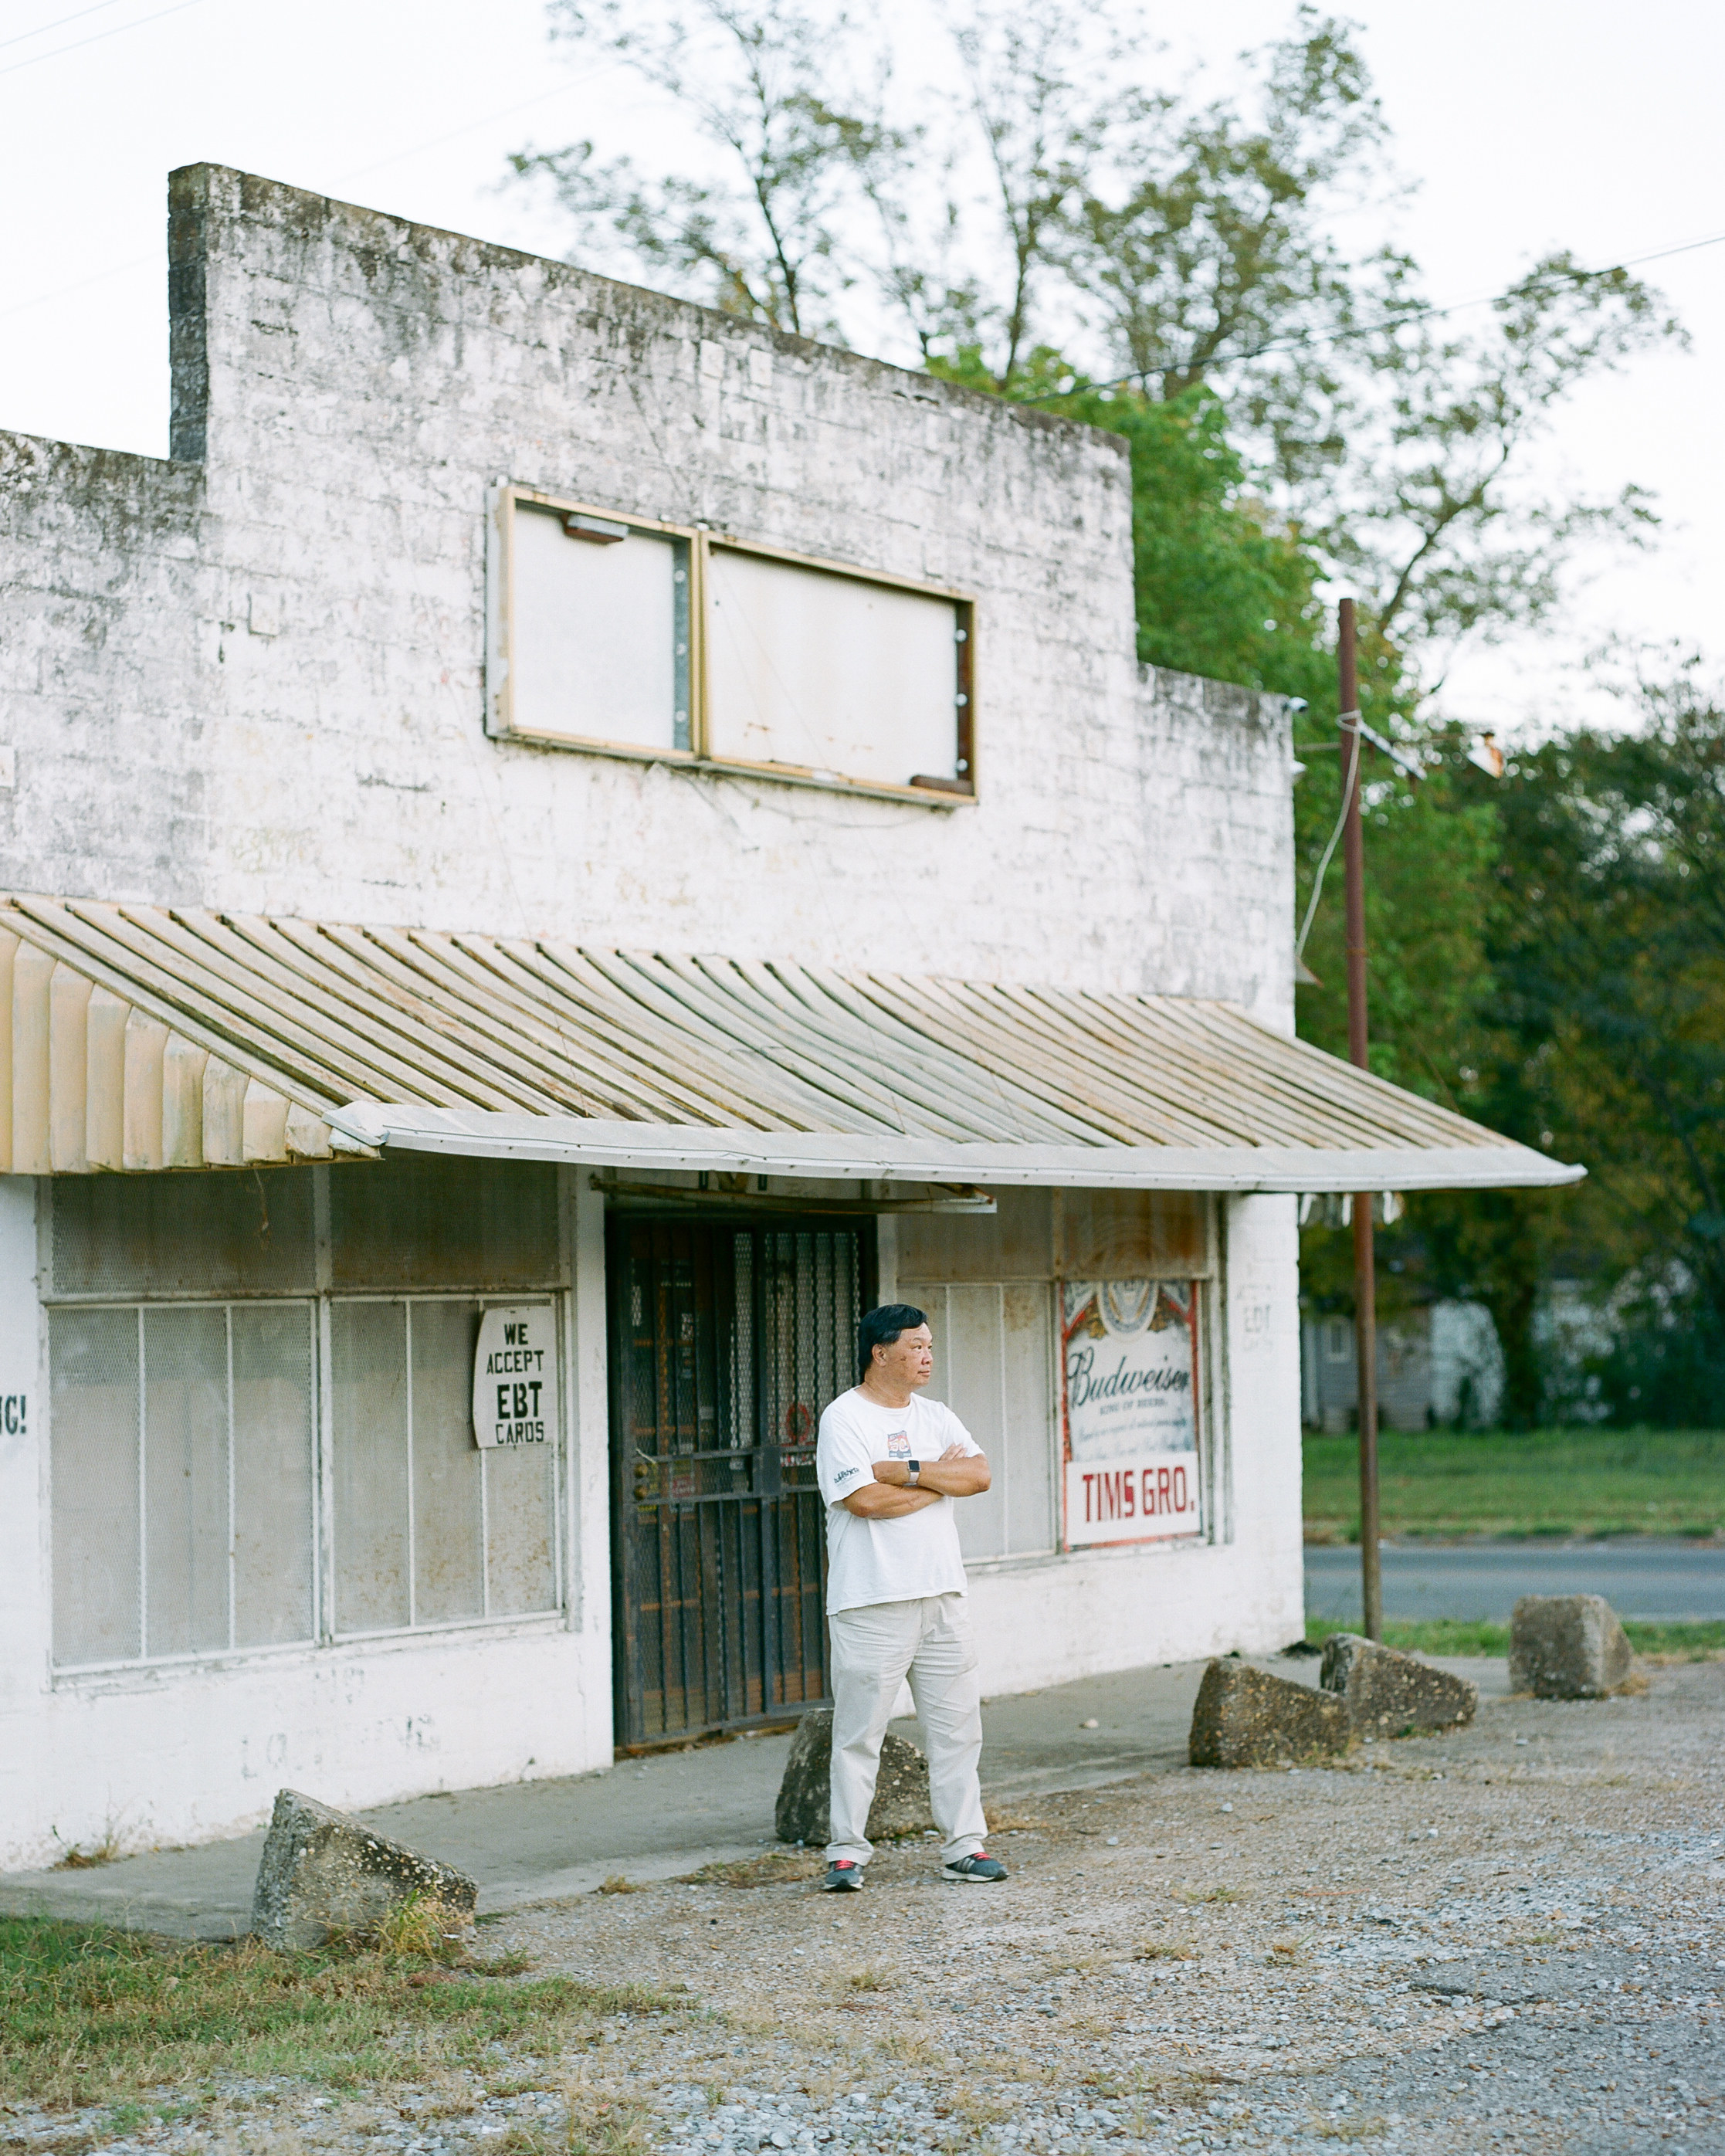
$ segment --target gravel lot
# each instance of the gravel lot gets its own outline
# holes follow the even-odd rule
[[[655,1984],[677,2002],[665,2011],[609,2019],[576,2054],[499,2060],[485,2079],[442,2073],[385,2105],[316,2098],[295,2087],[234,2088],[177,2124],[91,2140],[92,2120],[0,2119],[0,2147],[32,2148],[439,2151],[852,2150],[1314,2149],[1343,2141],[1397,2150],[1723,2151],[1725,1661],[1650,1670],[1645,1693],[1594,1705],[1499,1701],[1457,1737],[1376,1744],[1334,1769],[1229,1774],[1181,1771],[1029,1802],[998,1824],[993,1845],[1014,1872],[1004,1887],[947,1886],[929,1842],[880,1851],[863,1894],[836,1898],[813,1891],[814,1858],[774,1851],[717,1877],[584,1897],[486,1923],[480,1952],[526,1954],[533,1971]]]

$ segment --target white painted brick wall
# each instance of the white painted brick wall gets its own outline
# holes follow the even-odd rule
[[[18,790],[0,798],[10,882],[35,889],[1097,986],[1229,996],[1280,1026],[1291,1025],[1290,747],[1279,700],[1137,668],[1132,654],[1128,470],[1117,439],[538,259],[208,167],[172,182],[176,464],[0,437],[0,737],[18,749]],[[977,590],[980,806],[947,813],[489,741],[483,733],[485,493],[501,476],[602,504]]]
[[[9,888],[1091,986],[1227,997],[1291,1029],[1291,753],[1280,700],[1137,668],[1133,659],[1128,474],[1117,439],[533,259],[208,167],[175,176],[172,225],[173,462],[0,435],[0,744],[16,749],[16,789],[0,792],[0,843]],[[346,1804],[603,1764],[610,1746],[602,1221],[578,1194],[576,1607],[568,1631],[530,1627],[500,1661],[494,1643],[450,1636],[56,1685],[48,1673],[46,1478],[31,1186],[0,1178],[0,1390],[33,1394],[29,1429],[0,1443],[0,1869],[119,1825],[128,1840],[194,1840],[252,1824],[285,1780]],[[483,730],[485,495],[504,477],[639,515],[692,523],[978,593],[979,806],[952,813],[489,741]],[[1273,1647],[1299,1629],[1301,1587],[1293,1201],[1255,1198],[1228,1211],[1231,1541],[1178,1553],[1111,1551],[978,1574],[975,1592],[993,1688],[1230,1647]]]

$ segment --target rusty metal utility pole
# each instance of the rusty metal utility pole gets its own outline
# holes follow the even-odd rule
[[[1359,713],[1355,602],[1345,598],[1338,608],[1338,655],[1340,678],[1340,756],[1343,784],[1349,788],[1343,835],[1346,885],[1346,946],[1349,1060],[1357,1068],[1368,1068],[1368,987],[1361,788],[1362,741]],[[1384,1630],[1380,1561],[1373,1194],[1354,1193],[1351,1204],[1355,1265],[1361,1552],[1363,1630],[1368,1638],[1381,1641]]]

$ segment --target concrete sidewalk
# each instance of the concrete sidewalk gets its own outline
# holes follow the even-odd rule
[[[607,1773],[457,1792],[375,1809],[361,1815],[380,1833],[459,1867],[478,1880],[481,1914],[583,1894],[619,1872],[642,1881],[680,1876],[705,1865],[753,1856],[773,1841],[773,1811],[791,1738],[777,1734],[619,1762]],[[984,1703],[984,1793],[993,1801],[1097,1784],[1185,1765],[1191,1709],[1204,1662],[1145,1667]],[[264,1839],[262,1830],[223,1842],[139,1854],[90,1871],[0,1874],[0,1913],[52,1916],[187,1937],[228,1939],[249,1931],[253,1887]],[[1482,1701],[1507,1693],[1507,1666],[1499,1661],[1445,1662],[1479,1683]],[[1317,1656],[1263,1661],[1275,1673],[1315,1684],[1319,1661]],[[914,1740],[914,1722],[894,1725]]]

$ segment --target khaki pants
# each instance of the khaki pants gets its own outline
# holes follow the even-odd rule
[[[900,1686],[907,1676],[928,1760],[932,1815],[942,1837],[942,1861],[949,1862],[984,1849],[986,1832],[978,1776],[982,1732],[977,1653],[963,1594],[874,1604],[833,1614],[828,1618],[833,1652],[834,1706],[831,1766],[831,1836],[826,1856],[866,1864],[873,1851],[865,1831],[875,1788],[881,1744]]]

